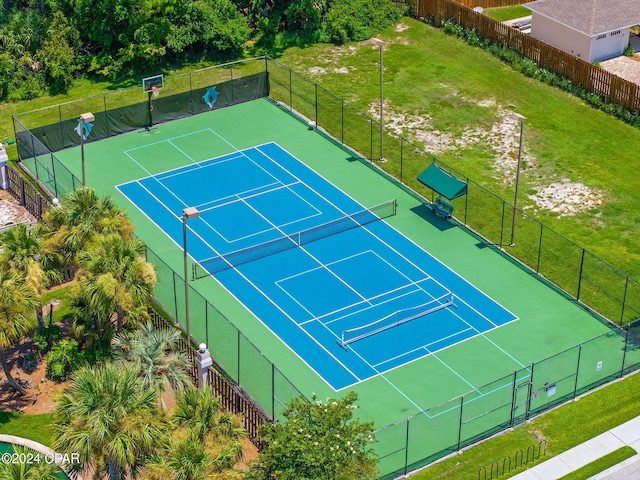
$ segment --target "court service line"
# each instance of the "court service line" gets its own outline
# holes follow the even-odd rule
[[[201,168],[203,168],[201,164],[197,161],[172,142],[172,140],[167,140],[167,142],[186,157],[194,164]]]
[[[201,204],[201,206],[217,202],[224,201],[224,202],[217,205],[213,205],[210,207],[204,208],[199,212],[204,213],[210,210],[241,202],[244,199],[250,199],[263,194],[264,193],[269,193],[280,190],[289,186],[279,181],[271,183],[265,184],[238,193],[234,193],[224,197],[220,197],[205,203]],[[245,197],[240,197],[240,195],[248,194],[249,192],[253,192],[266,187],[271,187],[275,187],[263,192],[253,193],[248,195]]]
[[[293,326],[302,332],[321,348],[328,356],[332,358],[348,372],[357,381],[354,383],[358,383],[363,380],[352,371],[340,360],[312,335],[304,329],[300,327],[290,315],[280,307],[278,303],[273,300],[236,267],[232,267],[235,273],[236,273],[258,292],[290,321]],[[327,383],[326,379],[308,364],[305,359],[300,356],[298,352],[294,349],[276,333],[271,328],[268,324],[263,321],[259,315],[257,315],[228,289],[222,282],[218,282],[231,295],[250,312],[276,337],[281,341],[312,370]]]
[[[386,372],[382,373],[377,369],[368,363],[356,350],[352,349],[352,351],[364,364],[369,366],[377,375],[372,376],[366,379],[368,380],[377,376],[381,377],[385,381],[403,397],[418,410],[417,414],[424,414],[430,418],[428,414],[415,402],[406,394],[399,388],[390,380],[386,376]],[[356,384],[352,384],[338,390],[336,391],[340,391],[349,388]],[[333,333],[334,332],[325,325],[321,323],[329,332]],[[356,383],[360,383],[362,380],[359,379]]]
[[[313,319],[314,320],[322,321],[322,319],[338,314],[353,307],[364,306],[364,308],[361,308],[353,312],[335,318],[323,323],[323,324],[328,325],[347,318],[349,317],[377,307],[394,301],[421,291],[421,289],[414,289],[404,293],[400,294],[378,303],[373,303],[372,301],[385,296],[411,287],[412,285],[409,284],[383,293],[372,297],[366,298],[367,302],[363,301],[357,302],[343,307],[319,316]],[[365,306],[368,301],[369,305]]]
[[[436,351],[431,351],[429,347],[437,343],[457,336],[465,332],[474,330],[471,328],[465,328],[449,335],[441,337],[434,341],[424,345],[419,346],[400,355],[388,358],[381,362],[374,364],[376,368],[385,364],[401,358],[408,355],[421,350],[427,350],[429,355],[434,355]],[[449,344],[448,346],[438,350],[439,351],[449,347]],[[420,358],[424,358],[424,355],[420,357]],[[403,365],[407,363],[406,361]]]
[[[149,147],[150,146],[157,145],[165,142],[189,136],[207,131],[212,131],[212,128],[204,128],[206,129],[199,130],[172,137],[168,139],[159,140],[155,142],[153,142],[137,147],[132,148],[124,151],[125,154],[130,151],[133,151]]]
[[[257,149],[270,161],[293,177],[305,184],[310,191],[314,193],[344,216],[350,216],[347,212],[343,210],[334,203],[321,194],[309,184],[301,180],[295,175],[283,166],[281,165],[269,155],[261,150],[260,151],[258,145]],[[282,150],[297,161],[300,165],[321,178],[335,189],[341,192],[343,191],[337,187],[320,175],[316,173],[310,168],[277,144],[276,145]],[[348,195],[346,196],[348,198],[361,208],[366,208]]]
[[[299,245],[300,250],[307,254],[311,259],[318,263],[321,268],[327,271],[333,276],[340,282],[344,284],[348,289],[352,291],[365,302],[368,302],[368,300],[345,280],[327,266],[312,254],[303,246]]]
[[[175,213],[159,198],[137,179],[135,183],[141,187],[145,191],[161,205],[171,216],[180,221],[181,217]],[[188,205],[170,189],[159,180],[152,175],[146,178],[151,178],[172,195],[181,203],[186,207]],[[209,244],[199,233],[194,230],[191,226],[187,225],[188,230],[195,234],[199,239],[217,255],[219,255],[218,251]],[[210,224],[203,219],[201,219],[202,222],[218,235],[222,237]],[[161,230],[166,231],[162,227]]]
[[[191,172],[196,171],[195,166],[198,169],[205,169],[212,168],[216,166],[224,163],[229,162],[243,158],[242,156],[230,156],[233,154],[228,154],[225,158],[218,161],[218,162],[203,166],[199,163],[195,162],[194,164],[190,165],[183,165],[179,167],[169,170],[161,172],[153,176],[160,177],[162,180],[170,178],[178,177]],[[183,171],[177,171],[179,170],[185,170]],[[167,173],[171,172],[171,174]]]
[[[474,290],[507,312],[516,319],[519,318],[501,304],[488,295],[463,277],[456,271],[432,255],[424,248],[416,243],[402,232],[387,223],[393,230],[415,246],[417,248],[425,252],[432,260],[451,273],[463,281],[467,287]],[[372,235],[377,238],[383,243],[400,255],[401,254],[379,237],[366,226],[361,227],[367,231]],[[447,288],[442,285],[444,289]]]

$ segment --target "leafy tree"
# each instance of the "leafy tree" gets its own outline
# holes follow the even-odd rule
[[[340,400],[329,398],[324,402],[317,400],[314,394],[311,403],[301,397],[293,399],[283,412],[286,422],[265,426],[264,436],[267,446],[262,450],[257,464],[252,468],[249,478],[256,480],[268,479],[291,480],[339,480],[374,479],[377,475],[376,462],[371,445],[375,441],[372,423],[364,423],[357,419],[352,419],[357,397],[357,393],[349,392]]]
[[[54,447],[58,450],[79,453],[81,469],[92,467],[98,473],[108,473],[110,480],[123,480],[133,473],[163,440],[166,430],[166,423],[156,409],[157,395],[154,390],[146,389],[135,365],[123,365],[109,362],[98,366],[83,367],[72,375],[71,382],[59,399],[56,408],[56,420],[54,424]]]
[[[86,355],[89,352],[102,352],[110,350],[111,341],[115,333],[115,327],[109,317],[100,315],[93,310],[89,304],[89,299],[82,295],[79,285],[76,283],[71,292],[71,315],[73,319],[70,331],[71,335],[79,342]]]
[[[121,362],[134,364],[139,371],[146,389],[154,389],[160,399],[168,386],[175,392],[191,386],[192,382],[188,374],[190,365],[186,356],[179,351],[178,344],[180,337],[180,331],[176,329],[155,329],[151,323],[147,324],[131,333],[126,332],[114,338],[112,344],[115,350],[114,357]]]
[[[80,46],[79,32],[61,12],[57,11],[51,16],[50,23],[47,29],[47,38],[44,42],[42,49],[38,52],[38,56],[42,61],[47,83],[51,94],[65,93],[72,83],[78,68],[77,63],[76,52]]]
[[[25,389],[17,383],[11,375],[6,359],[6,350],[28,333],[35,329],[36,323],[32,313],[38,302],[32,290],[27,284],[23,276],[19,273],[8,269],[0,264],[0,363],[10,385],[21,394],[26,395]]]
[[[344,43],[350,41],[361,41],[370,38],[375,31],[383,29],[395,23],[402,15],[400,10],[389,0],[334,0],[327,14],[324,29],[329,40],[336,43]]]
[[[59,469],[55,464],[47,463],[43,461],[39,462],[0,462],[0,478],[4,480],[57,480]],[[27,455],[34,452],[25,447],[19,446],[12,446],[13,452],[19,455]]]
[[[177,6],[167,39],[167,46],[173,53],[179,53],[190,50],[217,52],[235,52],[240,50],[242,46],[248,39],[251,33],[246,19],[230,0],[197,0],[193,1],[183,1]]]

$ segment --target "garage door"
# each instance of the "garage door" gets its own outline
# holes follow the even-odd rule
[[[624,51],[621,48],[622,35],[620,29],[609,33],[600,35],[596,37],[593,61],[596,61],[620,55]]]

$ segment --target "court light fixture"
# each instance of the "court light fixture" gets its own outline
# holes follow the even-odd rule
[[[187,238],[187,220],[195,219],[199,217],[200,213],[196,207],[188,207],[183,209],[182,219],[183,229],[183,240],[184,262],[184,274],[185,296],[185,323],[187,339],[189,343],[191,342],[189,308],[189,295],[188,272],[188,261]]]
[[[513,212],[511,232],[511,238],[509,246],[515,246],[515,231],[517,208],[518,193],[519,187],[519,182],[521,166],[522,151],[523,141],[523,131],[524,125],[526,118],[518,113],[514,113],[513,117],[520,125],[519,145],[517,165],[515,184],[515,190],[513,206]]]
[[[380,134],[379,143],[379,161],[384,162],[386,161],[384,157],[383,138],[384,125],[383,106],[383,69],[384,71],[383,62],[383,51],[384,43],[382,40],[375,38],[370,39],[375,45],[379,47],[379,97],[380,95],[379,104],[380,128],[379,136]]]
[[[80,136],[81,148],[81,157],[82,179],[82,184],[84,188],[86,185],[85,162],[84,146],[85,136],[85,133],[87,137],[91,129],[87,130],[84,124],[90,124],[95,122],[95,116],[90,112],[86,112],[79,116],[80,123],[79,127],[78,132]]]

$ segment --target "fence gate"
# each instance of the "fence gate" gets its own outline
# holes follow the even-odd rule
[[[514,372],[514,380],[512,404],[511,417],[511,428],[527,420],[530,414],[530,400],[532,388],[532,378],[530,374],[526,379],[522,378],[518,379],[517,375],[518,372]]]

